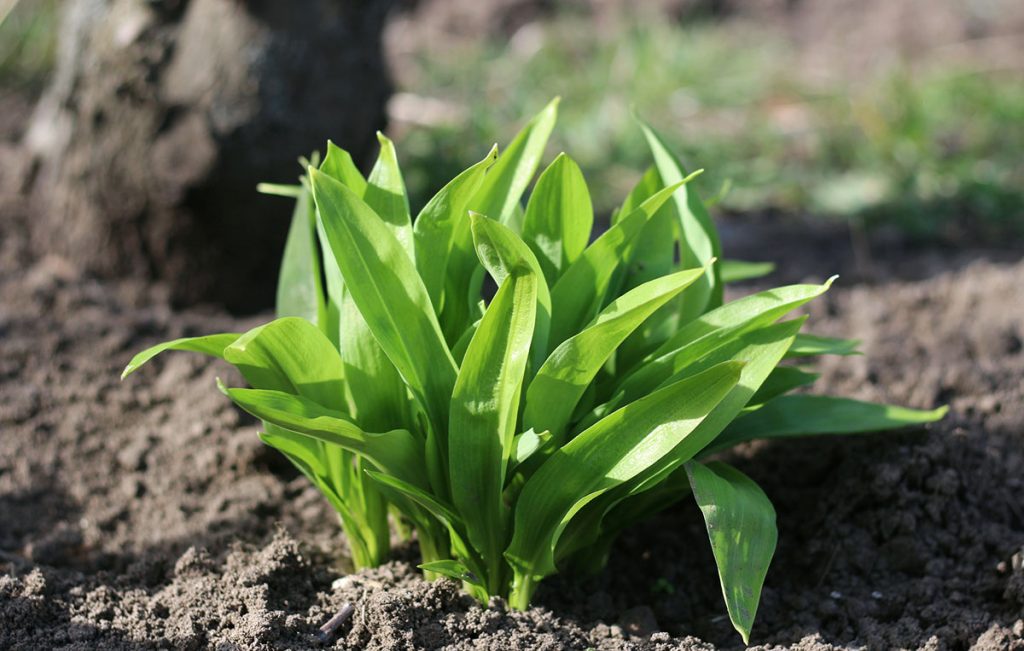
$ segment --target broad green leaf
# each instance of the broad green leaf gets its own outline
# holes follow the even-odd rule
[[[523,377],[528,359],[536,312],[538,276],[528,268],[518,267],[505,279],[487,310],[468,348],[459,372],[451,402],[449,436],[449,464],[453,502],[465,521],[469,542],[481,553],[488,568],[484,580],[493,594],[501,589],[503,553],[506,544],[509,512],[502,495],[504,480],[511,457]]]
[[[339,446],[363,456],[385,473],[417,486],[427,485],[423,470],[423,444],[406,430],[397,430],[381,433],[367,433],[346,418],[344,413],[330,409],[304,397],[274,390],[223,388],[228,397],[244,410],[256,417],[283,429]]]
[[[628,401],[651,391],[681,369],[715,349],[724,345],[747,330],[771,323],[793,310],[825,292],[831,285],[831,280],[822,285],[792,285],[765,291],[733,301],[702,315],[682,328],[670,339],[633,370],[623,373],[617,390],[623,394],[623,400]]]
[[[660,461],[691,434],[737,383],[743,364],[729,362],[660,390],[609,415],[553,453],[525,484],[516,506],[513,539],[505,555],[521,580],[536,580],[555,571],[553,554],[560,534],[572,516],[590,501],[612,488],[632,479]]]
[[[754,279],[766,276],[773,272],[775,268],[775,264],[771,262],[754,262],[731,259],[726,259],[721,262],[720,274],[722,283],[731,283]]]
[[[788,358],[824,355],[838,355],[845,356],[862,354],[857,350],[861,342],[857,340],[826,337],[809,334],[800,333],[787,353]]]
[[[539,263],[536,257],[527,245],[509,228],[495,221],[477,213],[470,213],[473,239],[479,260],[500,287],[509,276],[520,270],[534,273],[537,279],[536,286],[537,311],[533,331],[533,340],[531,353],[534,369],[538,369],[547,355],[552,305],[552,298]]]
[[[328,139],[327,148],[327,154],[319,167],[320,171],[349,187],[358,197],[363,197],[367,189],[367,181],[354,163],[350,153],[336,145]]]
[[[431,416],[436,428],[446,427],[448,406],[457,368],[443,337],[428,294],[411,261],[392,232],[367,205],[345,186],[311,168],[310,177],[323,231],[346,282],[346,287],[377,341]]]
[[[289,316],[301,317],[326,330],[326,306],[321,280],[321,268],[316,233],[315,207],[310,192],[304,188],[297,198],[286,242],[279,273],[276,297],[276,313],[278,317]]]
[[[714,440],[747,404],[779,362],[807,317],[762,327],[736,337],[669,381],[676,382],[711,368],[717,368],[725,359],[744,364],[738,382],[701,423],[667,455],[644,472],[587,506],[567,533],[566,549],[583,549],[615,534],[638,521],[634,519],[659,503],[662,498],[655,498],[651,504],[643,494],[658,489],[665,481],[670,481],[678,469]]]
[[[809,385],[819,378],[821,374],[808,372],[794,366],[778,366],[771,373],[751,399],[747,408],[761,405],[770,400],[799,387]]]
[[[211,335],[178,339],[161,343],[142,351],[134,356],[121,374],[122,380],[153,358],[163,352],[169,350],[197,352],[223,360],[223,350],[238,338],[240,334],[217,334]]]
[[[555,98],[522,129],[504,150],[486,176],[483,185],[469,207],[473,210],[497,220],[518,232],[517,215],[522,215],[519,211],[521,198],[538,168],[551,132],[556,121],[559,98]]]
[[[269,389],[294,393],[327,407],[337,408],[343,401],[343,372],[340,358],[327,337],[314,325],[301,317],[284,317],[253,329],[238,338],[223,351],[224,359],[237,367],[252,387],[263,389]]]
[[[439,560],[418,565],[419,568],[425,571],[437,573],[458,581],[463,581],[483,588],[480,578],[470,571],[463,563],[453,560]]]
[[[747,644],[758,606],[762,587],[775,550],[778,536],[775,511],[769,499],[755,482],[739,471],[721,462],[711,462],[705,465],[690,461],[686,466],[695,500],[703,515],[717,566],[723,594],[731,622]]]
[[[581,330],[600,310],[614,273],[622,262],[624,253],[647,222],[681,185],[677,184],[659,191],[595,240],[563,274],[551,290],[553,308],[557,310],[552,316],[551,336],[550,341],[552,346],[558,345]]]
[[[418,215],[413,227],[416,250],[416,261],[417,269],[430,296],[436,313],[440,315],[442,310],[442,302],[449,255],[453,247],[456,226],[460,220],[468,220],[468,205],[482,183],[485,173],[498,157],[498,151],[495,145],[483,160],[470,167],[451,181],[432,198]],[[463,300],[459,295],[455,300]]]
[[[517,467],[525,462],[529,459],[539,450],[547,446],[551,443],[552,439],[551,433],[546,431],[538,433],[534,429],[530,429],[516,436],[513,442],[513,448],[512,457],[509,469],[509,473],[513,472]]]
[[[695,189],[685,186],[673,195],[674,206],[680,222],[682,237],[680,244],[680,261],[685,268],[703,267],[712,258],[721,258],[721,248],[716,230],[706,209]],[[694,289],[682,296],[681,322],[685,323],[697,317],[707,309],[717,307],[722,304],[722,285],[718,265],[712,265],[708,270],[705,280],[695,283]],[[683,179],[688,175],[657,133],[641,120],[640,125],[654,158],[655,164],[663,184],[670,185]]]
[[[523,426],[541,431],[548,430],[561,440],[579,401],[595,376],[620,343],[647,318],[704,273],[703,269],[685,271],[652,281],[630,291],[606,307],[588,327],[578,334],[564,341],[547,359],[527,389]]]
[[[802,436],[818,434],[848,434],[881,431],[934,422],[944,417],[948,410],[945,406],[932,410],[919,410],[836,397],[811,395],[789,395],[776,398],[730,424],[714,442],[714,449],[724,449],[749,440]]]
[[[562,152],[540,176],[529,200],[525,215],[522,233],[523,238],[537,257],[549,285],[553,285],[563,271],[580,256],[588,244],[593,222],[593,209],[589,193],[582,173],[576,163]]]
[[[381,133],[377,131],[377,137],[381,147],[378,158],[367,180],[367,186],[362,198],[369,207],[375,211],[388,227],[411,259],[415,256],[414,241],[408,197],[393,142]]]

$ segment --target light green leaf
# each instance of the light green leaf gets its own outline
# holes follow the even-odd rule
[[[632,479],[660,461],[691,434],[738,382],[742,367],[741,363],[726,363],[660,390],[609,415],[556,451],[525,484],[516,507],[513,539],[505,555],[515,571],[519,581],[537,579],[555,571],[554,550],[561,532],[573,515],[587,503],[612,488]]]
[[[588,244],[593,222],[593,210],[589,193],[582,173],[576,163],[562,152],[540,176],[528,202],[522,232],[523,238],[537,257],[549,285],[553,285],[563,271],[580,256]]]
[[[430,296],[436,313],[440,315],[442,311],[442,300],[447,272],[449,255],[453,247],[456,227],[460,221],[468,222],[468,208],[469,202],[481,186],[485,173],[498,157],[498,151],[495,145],[483,160],[470,167],[451,181],[432,198],[418,215],[413,227],[416,250],[416,261],[417,269]],[[462,296],[448,298],[450,300],[463,300]]]
[[[633,370],[623,373],[617,391],[622,393],[624,402],[646,394],[683,368],[711,351],[724,345],[746,331],[770,323],[825,292],[831,285],[831,280],[822,285],[792,285],[765,291],[733,301],[706,313],[683,327],[677,333]]]
[[[685,186],[673,195],[673,203],[680,222],[682,237],[680,244],[680,261],[685,268],[703,267],[712,258],[721,259],[721,247],[716,230],[706,209],[695,189]],[[718,307],[722,302],[722,285],[718,265],[712,265],[708,270],[705,280],[695,283],[694,289],[682,296],[681,322],[685,323],[697,317],[707,309]],[[641,128],[652,152],[656,166],[663,184],[671,185],[685,178],[687,174],[678,160],[655,131],[640,119]]]
[[[374,336],[439,429],[446,426],[449,402],[457,369],[443,337],[428,294],[411,261],[392,232],[369,207],[343,185],[311,168],[310,177],[323,231],[346,282],[346,287]]]
[[[578,334],[564,341],[545,362],[527,389],[523,426],[541,431],[549,430],[561,441],[578,402],[595,376],[620,343],[647,318],[703,274],[703,269],[685,271],[651,281],[630,291],[606,307],[588,327]]]
[[[439,560],[420,564],[418,567],[424,571],[437,573],[458,581],[463,581],[479,587],[484,587],[481,582],[480,578],[468,569],[463,563],[453,560]]]
[[[469,541],[481,554],[487,566],[487,575],[482,578],[493,594],[501,590],[503,552],[506,544],[509,512],[503,500],[502,491],[507,470],[511,457],[523,377],[528,359],[536,312],[538,275],[528,268],[518,267],[505,279],[487,310],[466,352],[452,396],[449,433],[449,464],[453,502],[465,521]]]
[[[801,333],[796,339],[787,354],[788,358],[824,355],[838,355],[845,356],[862,354],[857,350],[861,342],[857,340],[826,337]]]
[[[758,606],[762,587],[777,544],[776,515],[771,502],[758,485],[741,472],[723,463],[711,462],[705,465],[691,461],[686,466],[695,500],[704,517],[719,574],[723,594],[731,622],[747,644]]]
[[[350,153],[336,145],[328,139],[327,148],[327,154],[319,167],[320,171],[349,187],[358,197],[363,197],[367,189],[367,181],[354,163]]]
[[[563,274],[551,290],[553,309],[550,344],[554,347],[580,331],[600,310],[615,272],[622,263],[625,251],[647,222],[681,185],[678,184],[662,190],[646,200],[630,214],[611,227],[589,246],[583,253]]]
[[[531,353],[534,371],[541,366],[548,353],[548,339],[551,317],[552,299],[537,258],[521,238],[510,229],[495,221],[477,213],[470,213],[473,239],[479,260],[500,287],[509,276],[520,270],[534,273],[537,277],[536,290],[537,307]]]
[[[385,473],[417,486],[427,485],[423,470],[423,444],[406,430],[397,430],[381,433],[367,433],[350,421],[344,413],[330,409],[304,397],[274,390],[223,388],[228,397],[244,410],[258,418],[286,430],[311,437],[329,444],[334,444],[361,455]]]
[[[945,406],[932,410],[919,410],[836,397],[809,395],[792,395],[778,397],[756,410],[737,419],[726,428],[713,444],[714,450],[724,449],[749,440],[792,437],[819,434],[847,434],[882,431],[934,422],[944,417],[948,410]]]
[[[557,119],[559,98],[555,98],[544,109],[528,122],[501,154],[486,176],[483,185],[469,207],[476,212],[487,215],[511,227],[516,233],[520,230],[516,221],[521,198],[538,168],[551,132]]]
[[[799,387],[809,385],[819,378],[820,374],[807,372],[799,368],[791,366],[777,366],[771,373],[751,399],[747,407],[749,409],[753,406],[759,406],[770,400]]]
[[[771,262],[754,262],[730,259],[726,259],[721,262],[720,272],[722,283],[731,283],[754,279],[766,276],[773,272],[775,268],[775,264]]]
[[[217,334],[211,335],[178,339],[161,343],[142,351],[134,356],[121,374],[122,380],[153,358],[163,352],[169,350],[196,352],[221,359],[223,358],[223,350],[240,336],[239,334]]]
[[[321,280],[321,268],[316,233],[315,209],[310,191],[304,188],[297,198],[286,242],[279,273],[276,297],[276,312],[278,317],[289,316],[301,317],[326,330],[326,306]]]
[[[362,197],[363,201],[380,216],[411,259],[415,257],[414,241],[408,197],[393,142],[380,132],[376,134],[381,147],[378,158],[367,180],[366,190]]]

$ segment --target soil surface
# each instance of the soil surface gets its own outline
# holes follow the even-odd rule
[[[397,543],[394,562],[376,570],[347,575],[345,543],[329,506],[278,454],[258,443],[254,422],[234,409],[215,388],[215,376],[235,379],[229,367],[186,354],[168,354],[122,384],[117,375],[134,352],[154,342],[181,336],[246,329],[269,317],[238,320],[215,308],[171,311],[166,288],[140,281],[97,281],[59,257],[29,258],[26,243],[31,210],[14,185],[0,177],[0,649],[690,649],[741,648],[722,605],[706,534],[696,507],[686,503],[624,536],[603,575],[581,581],[558,577],[544,583],[532,610],[512,613],[499,602],[481,608],[448,581],[428,583],[418,578],[414,544]],[[752,642],[765,649],[1024,649],[1024,264],[1019,253],[908,248],[892,242],[852,248],[846,231],[796,224],[782,229],[768,220],[725,223],[728,252],[739,257],[779,260],[777,283],[845,273],[832,291],[811,308],[813,332],[861,337],[864,357],[822,360],[818,390],[921,407],[950,403],[951,416],[929,429],[885,435],[778,442],[747,447],[731,456],[772,497],[779,515],[780,545],[765,588]],[[348,602],[355,612],[324,642],[315,633]]]

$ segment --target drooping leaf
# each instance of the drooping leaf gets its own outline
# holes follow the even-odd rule
[[[741,472],[721,462],[711,462],[706,465],[690,461],[686,466],[694,497],[703,515],[717,566],[723,594],[731,622],[747,644],[758,606],[762,588],[778,539],[775,511],[770,501],[758,485]]]
[[[182,338],[161,343],[142,351],[134,356],[121,374],[121,379],[123,379],[156,356],[165,351],[171,350],[195,352],[222,359],[224,349],[238,338],[239,334],[226,333],[196,337]]]
[[[836,397],[811,395],[790,395],[777,397],[758,409],[737,419],[726,428],[714,443],[714,449],[723,449],[750,440],[824,434],[848,434],[881,431],[928,423],[940,420],[949,410],[945,406],[932,410],[919,410]]]
[[[778,366],[770,373],[768,377],[751,399],[748,408],[759,405],[799,387],[809,385],[819,378],[821,374],[808,372],[794,366]]]
[[[733,283],[760,278],[771,274],[775,268],[775,264],[771,262],[754,262],[731,259],[726,259],[721,261],[721,279],[723,283]]]
[[[484,587],[479,577],[470,571],[463,563],[453,560],[439,560],[418,565],[419,568],[425,571],[432,572],[443,575],[458,581],[463,581],[480,587]]]
[[[787,353],[788,358],[824,355],[836,355],[845,356],[862,354],[858,351],[861,342],[857,340],[826,337],[803,333],[796,338],[792,347]]]
[[[363,456],[384,472],[413,485],[423,486],[427,483],[423,468],[423,444],[405,429],[381,433],[367,433],[353,423],[341,412],[327,408],[309,399],[280,391],[255,389],[223,388],[227,396],[244,410],[256,417],[287,430],[339,446]]]
[[[553,285],[564,270],[580,256],[588,244],[593,222],[593,210],[588,189],[581,171],[576,163],[562,152],[540,176],[529,200],[525,215],[522,234],[523,238],[537,257],[549,285]]]
[[[521,267],[514,270],[503,282],[469,345],[458,375],[451,403],[449,437],[449,464],[453,502],[464,518],[469,542],[482,554],[488,573],[483,579],[493,593],[501,589],[503,553],[506,544],[509,513],[502,496],[504,480],[511,457],[523,377],[528,359],[535,317],[538,276],[530,269]]]

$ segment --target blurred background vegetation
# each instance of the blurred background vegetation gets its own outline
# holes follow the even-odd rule
[[[626,194],[648,161],[643,142],[630,119],[631,106],[658,127],[691,167],[706,167],[700,188],[706,197],[721,195],[720,211],[845,220],[859,228],[897,232],[912,239],[998,244],[1024,241],[1024,3],[1019,0],[927,0],[822,2],[791,0],[651,0],[577,0],[570,2],[527,0],[408,0],[394,12],[385,40],[397,91],[389,106],[389,130],[397,140],[415,208],[450,177],[483,155],[490,141],[505,142],[523,121],[556,94],[564,99],[551,153],[564,149],[578,160],[594,189],[597,214],[606,216]],[[0,33],[0,82],[34,87],[53,63],[56,0],[23,0],[5,5]]]

